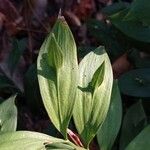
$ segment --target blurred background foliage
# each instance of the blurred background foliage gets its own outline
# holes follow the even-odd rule
[[[79,63],[83,56],[100,45],[104,45],[111,60],[115,79],[118,79],[118,83],[121,94],[123,109],[123,120],[119,134],[113,148],[117,150],[118,148],[123,149],[146,125],[150,123],[150,51],[150,0],[84,0],[0,0],[0,103],[14,93],[18,93],[16,104],[18,108],[18,129],[24,129],[38,131],[48,133],[52,135],[56,135],[61,136],[50,123],[42,103],[37,79],[36,66],[36,61],[39,49],[45,38],[50,31],[57,17],[60,10],[65,17],[74,35],[77,46]],[[98,149],[98,144],[95,140],[92,144],[92,149]],[[73,121],[69,126],[74,129]]]

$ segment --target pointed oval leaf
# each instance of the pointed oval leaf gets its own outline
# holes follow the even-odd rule
[[[95,72],[94,74],[91,82],[91,87],[92,85],[93,89],[99,87],[103,81],[104,77],[104,76],[105,62],[103,62],[100,66]]]
[[[132,21],[125,19],[125,17],[127,14],[129,10],[130,9],[125,9],[121,11],[111,16],[110,15],[110,19],[113,25],[126,35],[129,37],[130,37],[138,41],[149,43],[150,43],[150,28],[149,26],[145,26],[140,22],[136,20],[130,20]]]
[[[46,144],[46,149],[49,150],[54,150],[56,149],[59,150],[57,149],[62,150],[86,150],[84,148],[80,147],[79,147],[68,141],[63,141],[65,142],[55,142],[51,144],[47,145]]]
[[[140,134],[135,137],[130,143],[125,150],[149,150],[150,148],[150,125],[149,125],[143,129],[140,133]]]
[[[65,142],[64,140],[55,138],[41,133],[36,132],[24,131],[19,131],[15,132],[2,134],[0,134],[0,150],[46,150],[45,145],[49,143],[60,142]]]
[[[127,145],[135,138],[135,135],[136,137],[146,125],[147,123],[146,115],[144,111],[144,109],[142,105],[141,101],[140,101],[136,103],[131,106],[127,111],[123,120],[123,123],[121,131],[120,144],[120,150],[124,150]]]
[[[40,88],[40,90],[45,107],[49,116],[51,120],[55,126],[63,135],[66,139],[67,133],[66,131],[72,114],[72,113],[75,100],[75,95],[77,87],[77,73],[78,67],[77,60],[76,47],[74,39],[68,25],[67,24],[63,17],[59,17],[52,31],[52,32],[45,41],[41,48],[38,58],[37,66],[38,70],[38,77]]]
[[[12,96],[5,101],[1,104],[0,105],[0,133],[15,131],[16,131],[17,123],[17,109],[15,105],[15,101],[16,95],[14,96]]]
[[[119,2],[112,3],[112,4],[107,6],[102,9],[102,12],[107,15],[109,15],[109,16],[114,14],[128,7],[129,3],[121,1],[117,1]]]
[[[55,37],[54,33],[53,32],[47,42],[49,42],[48,45],[48,47],[47,47],[49,51],[48,52],[48,61],[49,65],[55,69],[56,69],[60,68],[63,64],[63,52],[62,54],[61,49],[58,44]]]
[[[79,78],[79,82],[74,111],[73,115],[76,127],[80,135],[85,147],[89,147],[89,144],[96,134],[98,130],[98,129],[105,119],[107,112],[109,107],[111,94],[113,79],[112,71],[110,62],[108,57],[104,49],[104,47],[98,47],[95,51],[91,52],[83,58],[83,59],[79,65],[79,69],[80,73]],[[91,88],[90,84],[93,79],[93,77],[98,77],[98,82],[101,84],[96,84],[96,87],[92,88]],[[96,75],[98,70],[99,76]],[[103,81],[99,80],[103,78]]]
[[[141,68],[143,69],[138,69],[132,70],[122,75],[119,79],[119,84],[118,82],[120,90],[123,94],[136,97],[141,97],[143,98],[150,97],[150,75],[149,77],[150,72],[150,68]]]
[[[74,147],[73,147],[67,143],[60,143],[56,142],[58,143],[53,143],[49,145],[46,146],[47,150],[55,149],[64,150],[74,150]]]
[[[125,19],[133,21],[131,20],[137,20],[143,22],[143,24],[148,25],[150,25],[150,18],[149,14],[150,10],[150,1],[148,0],[134,0],[131,5],[130,8],[129,12],[128,13],[125,17]]]
[[[97,134],[97,139],[100,146],[101,150],[111,150],[112,147],[119,131],[121,125],[122,111],[122,105],[120,93],[117,83],[117,81],[114,81],[113,86],[111,97],[111,102],[109,108],[109,112],[108,110],[107,116],[104,122],[100,128]]]

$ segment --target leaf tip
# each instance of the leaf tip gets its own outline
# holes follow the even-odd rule
[[[61,8],[59,9],[58,18],[60,18],[62,17],[62,9]]]
[[[13,99],[13,103],[15,103],[16,98],[18,94],[19,93],[16,93],[10,97]]]
[[[67,25],[67,23],[64,16],[62,14],[62,9],[60,8],[58,15],[58,19],[57,17],[58,21],[59,21],[64,24]]]
[[[58,19],[65,21],[65,19],[63,15],[62,14],[62,9],[60,7],[58,15]]]

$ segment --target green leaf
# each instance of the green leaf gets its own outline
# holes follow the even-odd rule
[[[129,37],[130,37],[138,41],[147,42],[145,43],[150,43],[150,30],[149,26],[144,26],[140,21],[130,20],[132,21],[125,19],[126,14],[127,16],[128,10],[129,9],[125,9],[121,11],[111,16],[110,15],[110,19],[113,25],[126,35]]]
[[[134,137],[138,135],[140,131],[144,128],[147,123],[146,120],[146,116],[142,105],[140,101],[136,103],[130,107],[127,111],[123,121],[123,125],[121,131],[120,146],[120,150],[124,150],[127,145],[134,139]]]
[[[121,98],[119,90],[117,83],[117,81],[114,81],[111,97],[111,102],[109,108],[109,112],[108,110],[107,116],[104,122],[100,128],[97,134],[97,139],[101,150],[111,150],[112,147],[119,131],[121,125],[122,111],[122,105]]]
[[[14,96],[12,96],[8,99],[2,103],[0,105],[0,133],[8,132],[12,131],[16,131],[17,123],[17,109],[15,105],[15,101],[16,95]]]
[[[149,150],[150,148],[150,125],[149,125],[143,129],[140,134],[137,134],[139,135],[135,137],[127,147],[125,150]]]
[[[59,139],[40,133],[36,132],[24,131],[18,131],[16,132],[10,133],[0,134],[0,150],[46,150],[45,145],[56,142],[66,142],[63,140]]]
[[[70,145],[67,144],[69,143],[61,143],[55,142],[57,143],[53,143],[51,144],[46,146],[46,149],[49,150],[54,149],[58,149],[61,150],[59,149],[64,150],[76,150]]]
[[[109,5],[103,8],[102,11],[104,14],[108,15],[112,15],[128,7],[128,3],[126,3],[122,1],[119,2],[113,3],[111,4],[113,5]]]
[[[55,142],[51,144],[47,145],[46,144],[46,149],[49,150],[54,150],[56,149],[59,150],[57,149],[62,150],[86,150],[84,148],[80,147],[79,147],[68,141],[63,141],[65,142]]]
[[[40,88],[40,90],[45,107],[50,118],[53,123],[58,130],[62,133],[65,138],[67,137],[67,128],[71,117],[75,100],[75,95],[77,88],[77,83],[78,67],[77,60],[76,47],[74,39],[68,25],[63,17],[59,17],[52,31],[52,32],[45,41],[41,48],[38,58],[37,66],[38,70],[38,77]]]
[[[104,75],[105,69],[104,71],[105,67],[105,62],[103,62],[100,66],[95,72],[92,78],[90,85],[91,85],[93,89],[96,88],[98,88],[100,86],[104,79]]]
[[[149,17],[150,9],[150,1],[148,0],[134,0],[131,5],[130,8],[129,12],[128,13],[125,17],[125,19],[130,20],[137,20],[143,22],[143,24],[148,25],[150,25],[150,15]]]
[[[48,43],[47,42],[48,48],[47,46],[48,50],[48,62],[50,66],[56,69],[60,68],[63,64],[63,52],[62,54],[61,49],[58,44],[55,37],[54,33],[51,33],[51,37],[49,38],[52,38],[47,41]]]
[[[98,47],[95,51],[91,52],[83,58],[83,59],[79,65],[79,69],[80,73],[79,78],[78,88],[74,110],[73,116],[76,127],[80,135],[85,147],[89,147],[89,144],[96,134],[100,126],[103,122],[104,121],[109,107],[111,94],[113,79],[112,71],[110,62],[108,56],[105,51],[103,47]],[[100,82],[93,88],[90,86],[92,80],[93,82],[93,76],[97,77]],[[99,76],[95,75],[99,72]],[[103,78],[103,81],[99,80]],[[105,62],[105,66],[104,64],[103,62]],[[103,72],[104,70],[104,73],[100,73]],[[103,70],[98,70],[101,69]]]
[[[150,68],[146,68],[142,69],[138,69],[132,70],[122,75],[119,79],[119,86],[120,90],[123,94],[132,96],[137,97],[142,97],[147,98],[145,97],[150,97],[150,75],[149,77],[150,72]]]

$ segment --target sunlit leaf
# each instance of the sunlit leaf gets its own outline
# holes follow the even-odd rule
[[[68,141],[63,141],[65,142],[55,142],[51,144],[47,145],[46,144],[46,149],[49,150],[57,150],[55,149],[59,150],[57,149],[62,150],[86,150],[84,148],[80,147],[79,147]]]
[[[55,142],[57,143],[53,143],[51,144],[46,146],[46,149],[49,150],[55,149],[64,150],[74,150],[74,146],[73,148],[70,144],[69,146],[68,143],[61,143]]]
[[[105,62],[103,62],[100,66],[95,72],[93,76],[90,84],[93,89],[96,88],[98,88],[102,83],[104,79],[104,75],[105,69],[104,71],[105,67]]]
[[[50,34],[47,38],[42,46],[39,54],[37,66],[38,68],[38,77],[42,98],[46,109],[51,120],[57,129],[62,133],[65,138],[67,137],[67,132],[66,132],[72,113],[75,100],[75,95],[77,87],[77,79],[78,67],[77,60],[76,47],[74,39],[68,25],[63,17],[59,17]]]
[[[0,133],[8,132],[13,131],[15,131],[17,126],[17,109],[15,105],[15,100],[16,96],[13,96],[11,97],[3,102],[3,103],[0,104]]]
[[[46,150],[45,145],[50,144],[56,142],[65,142],[64,140],[58,139],[41,133],[26,131],[18,131],[16,132],[11,133],[0,134],[0,150]]]
[[[96,134],[98,129],[105,119],[107,112],[109,107],[111,94],[113,78],[112,73],[111,65],[108,57],[104,49],[104,47],[99,47],[94,51],[90,52],[89,54],[85,56],[79,65],[79,73],[80,71],[79,79],[78,88],[74,110],[74,114],[73,114],[76,127],[80,136],[81,136],[81,140],[83,141],[85,147],[89,147],[89,144]],[[97,78],[99,83],[93,88],[91,85],[92,80],[96,81],[97,80],[93,78]],[[103,78],[103,81],[99,80]]]
[[[111,101],[108,113],[107,112],[107,116],[104,122],[100,128],[97,134],[97,139],[100,146],[101,150],[111,150],[112,147],[117,136],[118,132],[120,128],[122,115],[122,105],[121,98],[118,86],[116,81],[114,81],[112,93],[111,97]]]
[[[48,50],[48,54],[47,52],[48,56],[48,60],[47,60],[49,65],[55,69],[57,70],[59,68],[63,65],[63,54],[61,49],[56,40],[54,33],[51,33],[51,39],[48,41],[46,41],[51,43],[48,43],[48,48],[47,46]]]

